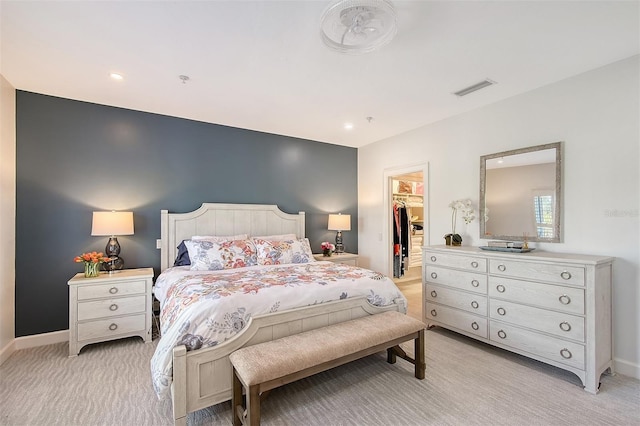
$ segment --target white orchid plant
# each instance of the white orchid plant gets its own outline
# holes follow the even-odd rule
[[[470,223],[475,219],[475,210],[470,199],[464,199],[462,200],[456,200],[451,202],[449,206],[452,210],[452,233],[445,235],[445,238],[449,237],[457,245],[461,244],[462,239],[460,235],[456,233],[457,215],[459,211],[466,225]]]

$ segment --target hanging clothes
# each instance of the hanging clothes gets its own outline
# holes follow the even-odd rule
[[[406,206],[400,202],[395,202],[393,206],[394,226],[393,238],[394,250],[394,278],[399,278],[403,276],[406,268],[408,265],[410,224]]]

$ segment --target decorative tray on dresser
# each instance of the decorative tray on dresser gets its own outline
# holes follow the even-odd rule
[[[423,271],[424,319],[429,327],[440,326],[504,349],[541,361],[572,372],[580,378],[587,392],[598,393],[600,376],[607,369],[613,373],[612,356],[612,314],[611,297],[613,257],[545,252],[514,253],[483,251],[476,247],[429,246],[423,248]]]

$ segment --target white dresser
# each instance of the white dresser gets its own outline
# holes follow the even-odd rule
[[[600,375],[607,369],[612,370],[611,291],[613,258],[607,257],[534,251],[522,254],[484,251],[474,247],[431,246],[423,248],[423,263],[424,317],[428,327],[441,326],[485,342],[575,373],[582,381],[586,391],[594,394],[598,392]]]
[[[148,268],[123,270],[112,274],[102,273],[96,278],[85,278],[83,273],[76,274],[68,283],[69,287],[69,356],[77,356],[84,345],[131,336],[141,336],[145,342],[152,342],[152,290],[153,268]]]

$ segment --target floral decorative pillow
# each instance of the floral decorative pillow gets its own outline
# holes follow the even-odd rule
[[[185,244],[188,250],[189,257],[191,261],[191,270],[218,270],[239,268],[257,265],[256,248],[251,240],[230,240],[217,242],[208,240],[185,240]]]
[[[191,264],[187,248],[183,240],[177,247],[178,253],[174,262],[174,266],[187,266]],[[229,240],[243,240],[248,238],[247,234],[237,234],[239,235],[225,236],[192,236],[191,239],[194,240],[208,240],[218,242]]]
[[[313,256],[308,239],[272,241],[255,238],[253,240],[257,253],[257,262],[261,265],[266,265],[289,264],[314,262],[315,258]]]

